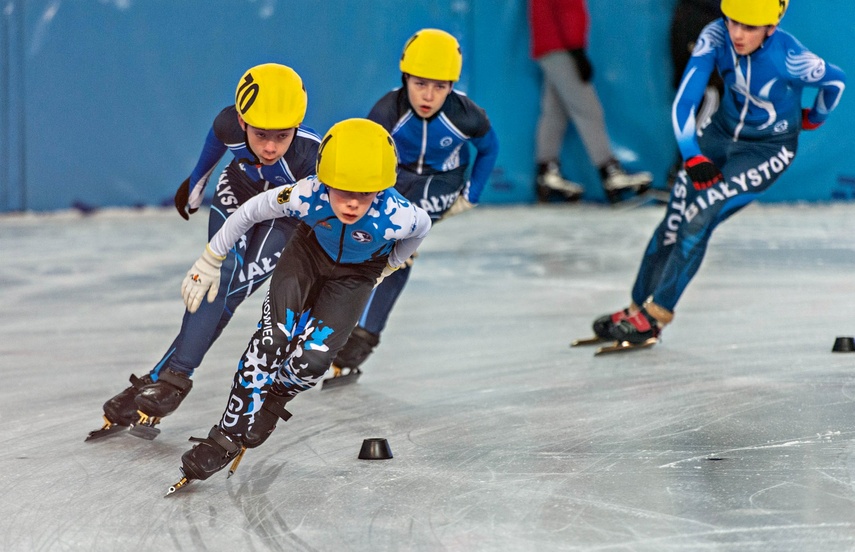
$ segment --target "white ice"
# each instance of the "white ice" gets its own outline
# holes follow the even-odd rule
[[[424,244],[411,279],[359,383],[344,389],[305,392],[289,405],[294,415],[262,447],[249,451],[232,479],[220,473],[164,499],[166,489],[180,478],[180,456],[220,418],[236,364],[260,314],[261,293],[244,304],[195,375],[195,387],[180,409],[161,423],[162,434],[152,442],[126,435],[84,444],[87,433],[100,425],[101,404],[126,386],[128,375],[147,373],[176,335],[183,310],[178,290],[184,273],[203,249],[207,223],[201,211],[186,223],[171,210],[105,211],[86,218],[74,213],[0,216],[0,437],[0,550],[375,551],[850,551],[855,549],[855,354],[830,352],[836,336],[854,335],[855,204],[828,205],[752,205],[717,230],[701,270],[681,301],[661,343],[648,350],[594,358],[592,348],[569,348],[571,339],[588,335],[594,317],[624,306],[646,241],[663,212],[661,207],[622,209],[585,205],[482,207],[436,226]],[[356,459],[362,440],[373,437],[387,438],[395,458],[381,462]]]

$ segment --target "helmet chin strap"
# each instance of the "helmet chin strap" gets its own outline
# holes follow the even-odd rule
[[[263,164],[255,153],[252,149],[249,142],[247,134],[244,128],[244,141],[246,148],[250,153],[253,157],[253,159],[243,158],[237,160],[238,163],[244,163],[252,165],[258,168],[262,166]]]

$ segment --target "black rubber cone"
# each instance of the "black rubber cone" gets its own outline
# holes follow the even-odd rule
[[[836,338],[833,347],[832,352],[851,352],[855,351],[855,339],[850,336],[842,336]]]
[[[393,458],[392,452],[386,438],[370,438],[364,440],[358,457],[359,459],[374,460],[389,459]]]

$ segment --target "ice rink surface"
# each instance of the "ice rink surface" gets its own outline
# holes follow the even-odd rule
[[[221,473],[164,498],[167,488],[179,479],[180,456],[220,418],[238,360],[260,314],[261,293],[245,303],[197,372],[193,391],[152,442],[126,435],[84,444],[87,433],[101,425],[101,404],[127,385],[128,375],[147,373],[176,335],[183,309],[178,290],[183,275],[203,249],[207,224],[204,211],[185,223],[173,210],[103,211],[87,218],[75,213],[0,216],[0,437],[0,550],[7,551],[682,551],[852,551],[855,543],[855,354],[830,352],[836,335],[855,335],[855,204],[824,206],[751,206],[717,229],[704,264],[682,300],[661,344],[646,350],[594,358],[592,348],[569,348],[570,339],[589,335],[593,317],[625,306],[641,253],[664,208],[615,209],[593,205],[481,208],[437,225],[423,245],[412,278],[358,384],[346,388],[305,392],[288,406],[294,415],[262,447],[248,451],[233,478]],[[386,437],[395,458],[371,462],[356,458],[364,438]]]

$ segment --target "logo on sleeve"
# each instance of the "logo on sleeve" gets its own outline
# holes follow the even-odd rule
[[[351,235],[353,239],[357,242],[362,243],[370,243],[373,239],[370,233],[363,230],[354,230]]]
[[[285,186],[282,190],[277,196],[277,200],[279,204],[284,204],[290,201],[290,197],[292,189],[292,186]]]

